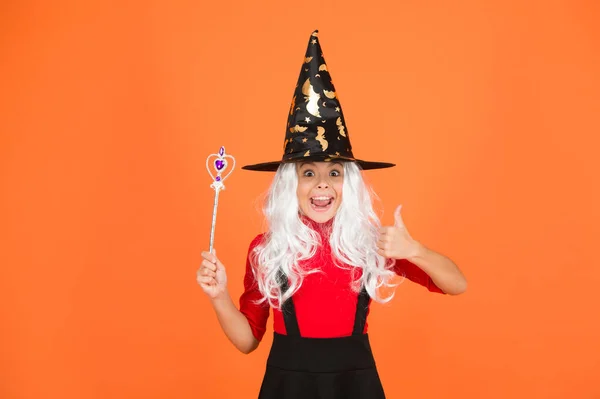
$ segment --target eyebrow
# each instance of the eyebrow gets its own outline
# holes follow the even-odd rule
[[[314,166],[315,164],[314,162],[304,161],[306,162],[301,162],[299,166],[301,167],[305,165],[310,165]],[[342,162],[338,161],[330,161],[332,162],[327,162],[332,165],[336,165],[343,166]]]

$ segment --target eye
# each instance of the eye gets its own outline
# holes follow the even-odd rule
[[[331,171],[330,172],[330,176],[334,177],[338,177],[342,174],[337,170],[333,170]]]
[[[308,170],[304,171],[303,175],[307,177],[311,177],[314,176],[314,172],[311,170]]]

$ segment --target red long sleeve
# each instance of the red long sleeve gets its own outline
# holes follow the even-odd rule
[[[250,259],[253,249],[259,244],[263,237],[262,233],[256,237],[250,244],[246,261],[246,267],[244,279],[244,291],[240,298],[240,312],[245,315],[248,320],[254,336],[259,341],[261,341],[266,331],[266,325],[269,315],[270,308],[268,302],[264,302],[260,304],[254,303],[262,298],[251,265]]]
[[[401,259],[396,261],[394,267],[394,271],[400,276],[404,276],[408,279],[427,288],[430,292],[444,293],[439,287],[437,287],[429,275],[424,272],[423,270],[406,259]]]

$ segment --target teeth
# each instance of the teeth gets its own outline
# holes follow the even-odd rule
[[[330,197],[320,196],[322,197],[314,197],[311,199],[316,200],[329,200],[332,198]]]

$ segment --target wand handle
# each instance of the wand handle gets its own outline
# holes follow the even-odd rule
[[[214,237],[216,225],[216,220],[218,204],[218,201],[220,189],[217,188],[215,191],[214,204],[213,208],[212,221],[210,237],[209,253],[213,253]]]

